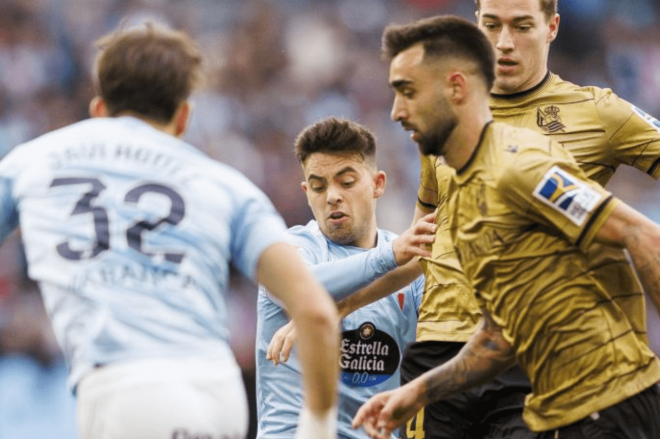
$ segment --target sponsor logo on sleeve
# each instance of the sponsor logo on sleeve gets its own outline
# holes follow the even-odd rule
[[[659,132],[660,132],[660,121],[659,121],[655,118],[634,105],[631,105],[632,110],[638,115],[646,122],[654,128]]]
[[[377,385],[387,380],[396,372],[400,359],[400,352],[396,341],[386,332],[378,330],[372,322],[365,322],[358,329],[343,331],[340,356],[341,379],[344,384],[353,387],[369,387]]]
[[[544,176],[535,189],[533,196],[561,213],[575,224],[581,226],[603,197],[603,195],[588,185],[569,173],[563,170],[557,166],[553,166]]]

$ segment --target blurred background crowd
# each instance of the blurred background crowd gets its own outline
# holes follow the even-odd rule
[[[450,13],[474,19],[473,0],[0,0],[0,157],[19,144],[44,133],[88,117],[87,108],[94,91],[90,80],[95,39],[121,25],[133,25],[150,18],[187,31],[199,41],[207,57],[208,79],[194,97],[194,113],[186,139],[211,156],[242,171],[269,195],[289,225],[303,224],[312,217],[299,186],[303,176],[291,150],[295,135],[305,126],[327,115],[351,117],[374,131],[378,139],[378,162],[388,177],[387,193],[379,202],[379,226],[401,233],[410,223],[415,203],[419,166],[417,148],[399,126],[388,119],[392,93],[387,84],[387,66],[380,58],[380,35],[387,23],[403,23],[429,15]],[[19,231],[0,248],[0,439],[76,438],[74,401],[65,389],[66,369],[55,343],[36,288],[27,278]],[[564,78],[579,84],[614,88],[615,92],[652,115],[660,117],[660,2],[656,0],[560,0],[560,36],[551,49],[550,68]],[[254,340],[256,287],[237,275],[231,285],[233,347],[244,370],[248,393],[253,394]],[[609,188],[654,220],[660,222],[660,183],[635,171],[620,169]],[[655,310],[649,306],[649,329],[653,349],[660,355],[660,325]]]

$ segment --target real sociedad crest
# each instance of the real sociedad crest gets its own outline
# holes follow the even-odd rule
[[[537,125],[541,128],[549,133],[553,133],[563,131],[565,127],[559,115],[559,108],[553,105],[546,107],[543,111],[541,108],[537,108]]]

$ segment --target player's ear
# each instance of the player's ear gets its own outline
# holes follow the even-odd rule
[[[185,132],[187,128],[188,124],[192,111],[192,105],[188,101],[184,101],[180,106],[175,113],[174,118],[174,123],[175,135],[178,137],[182,136]]]
[[[103,99],[99,96],[95,96],[90,102],[89,107],[89,113],[91,117],[107,117],[108,115],[107,107]]]
[[[549,23],[549,31],[547,39],[548,39],[548,43],[549,43],[555,40],[557,36],[560,21],[560,17],[559,14],[555,14],[551,19]]]
[[[449,99],[454,102],[459,102],[463,100],[466,94],[466,79],[465,74],[457,70],[453,70],[455,71],[450,72],[448,80],[449,80],[449,85],[451,89]]]
[[[385,190],[386,184],[386,175],[384,171],[377,171],[374,176],[374,198],[378,198],[382,196]]]
[[[306,194],[308,189],[308,185],[306,181],[302,181],[304,182],[301,182],[301,188],[303,192],[304,193]]]

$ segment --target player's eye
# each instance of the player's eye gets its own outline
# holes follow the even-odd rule
[[[482,23],[482,25],[484,28],[490,31],[493,31],[499,28],[499,27],[496,23],[490,22],[486,22]]]
[[[401,90],[400,94],[404,97],[408,99],[410,99],[414,97],[414,90],[408,89],[403,89],[405,90]]]

